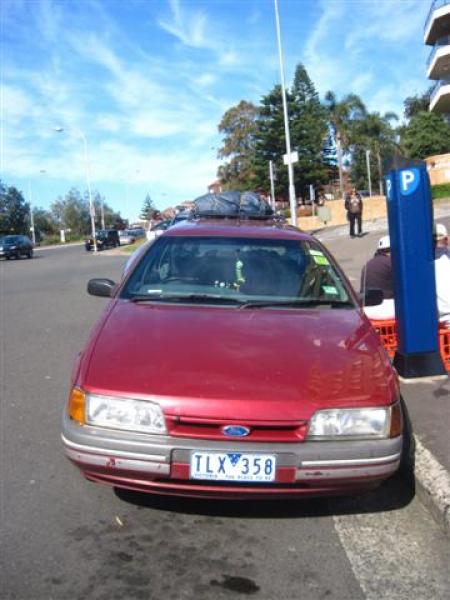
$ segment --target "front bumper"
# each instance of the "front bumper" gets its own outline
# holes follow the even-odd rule
[[[0,258],[9,258],[16,255],[17,254],[17,250],[15,248],[14,250],[2,249],[4,250],[0,250]]]
[[[402,445],[402,436],[386,440],[361,441],[278,443],[260,443],[237,441],[196,440],[166,436],[137,434],[77,425],[64,415],[62,439],[67,458],[77,465],[88,480],[139,491],[197,497],[223,497],[236,498],[317,495],[347,494],[372,488],[396,472],[400,464]],[[193,480],[188,477],[191,451],[272,453],[277,455],[277,476],[275,483],[243,483]]]

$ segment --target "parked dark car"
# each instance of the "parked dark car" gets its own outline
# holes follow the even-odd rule
[[[360,493],[381,483],[399,469],[404,444],[403,421],[398,378],[353,289],[329,252],[313,237],[277,220],[204,219],[194,217],[166,230],[155,242],[141,247],[118,285],[107,279],[94,279],[87,284],[90,295],[110,297],[110,303],[73,369],[69,399],[64,414],[62,438],[66,454],[88,480],[134,490],[195,497],[266,498]]]
[[[109,247],[115,247],[120,246],[120,240],[119,233],[117,230],[110,229],[106,230],[101,230],[96,233],[97,250],[101,250],[105,249]],[[93,250],[94,245],[93,240],[94,239],[90,238],[85,241],[85,247],[87,251]]]
[[[5,258],[8,260],[13,257],[18,259],[24,256],[31,258],[33,257],[33,245],[31,241],[27,236],[21,235],[7,235],[0,238],[0,258]]]
[[[144,228],[140,227],[136,227],[132,228],[129,228],[128,232],[129,231],[136,239],[143,237],[145,237],[146,233]]]

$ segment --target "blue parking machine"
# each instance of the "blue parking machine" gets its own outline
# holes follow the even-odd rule
[[[385,179],[394,286],[396,321],[397,325],[398,347],[394,359],[394,364],[400,376],[407,378],[442,375],[447,374],[439,352],[438,323],[434,262],[433,223],[433,215],[429,177],[424,163],[410,163],[389,172]]]

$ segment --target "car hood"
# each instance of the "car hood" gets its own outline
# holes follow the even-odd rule
[[[394,401],[396,387],[395,376],[385,353],[368,321],[355,309],[247,309],[148,303],[138,304],[123,300],[116,300],[93,338],[80,373],[79,385],[93,392],[154,398],[163,405],[167,414],[223,418],[241,418],[287,420],[308,419],[319,407],[384,405]]]

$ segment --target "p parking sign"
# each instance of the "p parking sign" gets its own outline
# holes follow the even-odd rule
[[[413,194],[418,188],[420,183],[421,177],[420,170],[417,168],[411,168],[409,169],[403,169],[398,172],[399,184],[399,191],[402,196],[409,196]]]

